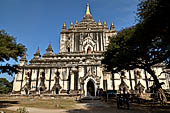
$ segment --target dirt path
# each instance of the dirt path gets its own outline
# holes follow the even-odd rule
[[[83,104],[79,103],[81,104],[76,104],[76,109],[72,110],[74,109],[69,110],[63,109],[48,109],[40,108],[26,107],[26,110],[30,112],[28,113],[68,113],[72,111],[73,111],[77,110],[75,111],[87,110],[87,104],[81,103]],[[22,108],[23,107],[16,106],[13,106],[5,108],[12,111],[16,111],[18,108]]]

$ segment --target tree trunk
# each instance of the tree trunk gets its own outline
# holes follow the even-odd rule
[[[153,77],[155,85],[156,85],[156,91],[158,92],[159,96],[159,97],[161,104],[166,104],[167,103],[167,99],[165,94],[160,83],[159,82],[159,81],[155,73],[151,68],[152,67],[148,67],[144,69]]]

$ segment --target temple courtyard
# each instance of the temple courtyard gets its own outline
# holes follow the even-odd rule
[[[117,105],[116,101],[112,100],[107,102],[99,99],[94,99],[78,101],[76,97],[33,97],[11,96],[0,96],[0,113],[20,113],[16,111],[18,110],[16,109],[27,109],[25,110],[30,112],[29,113],[75,113],[144,113],[162,113],[162,112],[166,113],[170,113],[170,106],[168,105],[166,105],[162,106],[158,104],[144,103],[130,103],[130,110],[122,108],[121,109],[117,109]]]

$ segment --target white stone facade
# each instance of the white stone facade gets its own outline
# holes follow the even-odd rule
[[[104,91],[111,90],[118,90],[122,80],[126,83],[130,90],[135,90],[135,86],[140,83],[144,86],[145,90],[149,90],[153,83],[152,77],[148,73],[143,70],[137,69],[129,71],[124,71],[124,75],[119,74],[111,75],[111,73],[105,72],[101,62],[103,58],[103,53],[106,49],[109,42],[109,38],[117,34],[112,23],[109,30],[107,26],[105,21],[103,26],[100,21],[97,23],[94,21],[89,11],[89,5],[87,5],[87,10],[85,15],[79,24],[76,20],[75,25],[71,22],[69,29],[67,29],[65,23],[60,34],[60,51],[58,54],[54,54],[50,43],[48,47],[45,54],[41,57],[39,50],[34,54],[34,59],[33,57],[28,65],[25,56],[21,58],[20,63],[21,68],[19,73],[15,75],[14,83],[13,88],[13,93],[26,94],[80,94],[86,96],[90,95],[95,97],[98,89],[103,89]],[[164,66],[161,65],[153,67],[157,75],[161,75],[158,77],[160,81],[165,83],[163,86],[164,89],[169,89],[168,77],[165,73],[161,74],[164,70]]]

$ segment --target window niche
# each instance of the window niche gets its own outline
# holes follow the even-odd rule
[[[67,52],[70,52],[70,47],[68,47],[67,50]]]
[[[90,54],[91,52],[91,47],[88,47],[87,52],[87,54]]]

